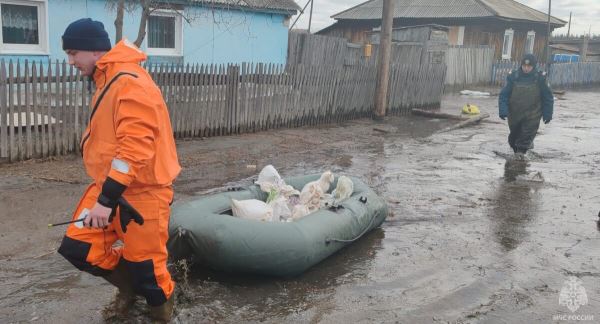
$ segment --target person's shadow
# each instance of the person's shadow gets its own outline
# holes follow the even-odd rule
[[[528,236],[527,225],[533,218],[537,210],[536,195],[532,182],[526,180],[527,170],[528,163],[526,161],[507,159],[504,169],[504,177],[498,188],[494,207],[490,216],[492,232],[496,240],[506,252],[510,251],[518,247],[524,239]]]

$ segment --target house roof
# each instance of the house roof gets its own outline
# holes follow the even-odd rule
[[[547,15],[539,11],[517,2],[513,0],[394,0],[394,18],[471,18],[496,17],[509,19],[530,21],[542,23],[547,21]],[[337,20],[380,20],[382,15],[383,0],[371,0],[341,12],[331,17]],[[563,26],[566,22],[552,16],[551,24]]]
[[[578,53],[580,52],[580,48],[578,46],[574,46],[563,44],[553,44],[549,47],[554,49],[566,51],[574,53]],[[587,55],[595,56],[599,56],[600,54],[600,53],[592,51],[591,52],[588,48]]]
[[[219,6],[230,7],[236,7],[260,10],[273,10],[293,12],[294,14],[301,9],[297,3],[293,0],[190,0],[188,1],[200,4]]]

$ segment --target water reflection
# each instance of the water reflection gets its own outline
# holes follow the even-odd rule
[[[323,303],[332,303],[336,287],[365,278],[369,272],[384,237],[384,230],[377,228],[358,241],[344,248],[315,266],[299,277],[288,279],[271,278],[249,275],[231,274],[209,270],[198,264],[193,265],[185,278],[181,272],[176,275],[181,289],[178,295],[179,318],[192,322],[197,320],[211,322],[224,320],[228,322],[267,321],[282,321],[286,319],[301,320],[296,317],[310,309],[320,309]]]
[[[502,247],[507,252],[516,248],[528,236],[527,226],[537,211],[537,193],[534,187],[535,183],[527,180],[527,171],[528,163],[523,161],[508,159],[505,164],[504,169],[504,178],[498,188],[494,207],[490,216],[492,223],[492,231],[496,240]]]

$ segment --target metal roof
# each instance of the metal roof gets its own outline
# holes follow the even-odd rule
[[[289,11],[295,13],[301,9],[297,3],[293,0],[190,0],[188,1],[208,6],[231,7],[247,8],[249,9],[262,10],[270,10]]]
[[[529,7],[513,0],[477,0],[486,6],[487,6],[496,13],[496,16],[513,19],[534,21],[547,23],[548,19],[547,14]],[[551,16],[551,24],[565,25],[566,21],[561,20]]]
[[[557,49],[567,51],[575,53],[580,53],[580,48],[577,46],[573,46],[565,44],[552,44],[548,46],[552,47],[550,48]],[[586,54],[586,55],[590,56],[599,56],[600,52],[595,52],[589,50],[589,48]]]
[[[547,22],[547,15],[541,12],[511,0],[394,0],[394,18],[468,18],[495,17],[542,22]],[[381,20],[382,12],[383,0],[371,0],[331,16],[337,20]],[[566,22],[556,18],[552,17],[551,23],[558,25],[564,25]]]

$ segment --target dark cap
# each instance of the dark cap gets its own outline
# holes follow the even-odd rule
[[[537,65],[537,60],[534,54],[526,54],[521,61],[521,65],[529,65],[535,68]]]
[[[95,21],[89,18],[83,18],[71,23],[66,29],[62,37],[62,44],[63,50],[67,50],[100,51],[107,51],[111,49],[111,43],[103,24],[99,21]]]

